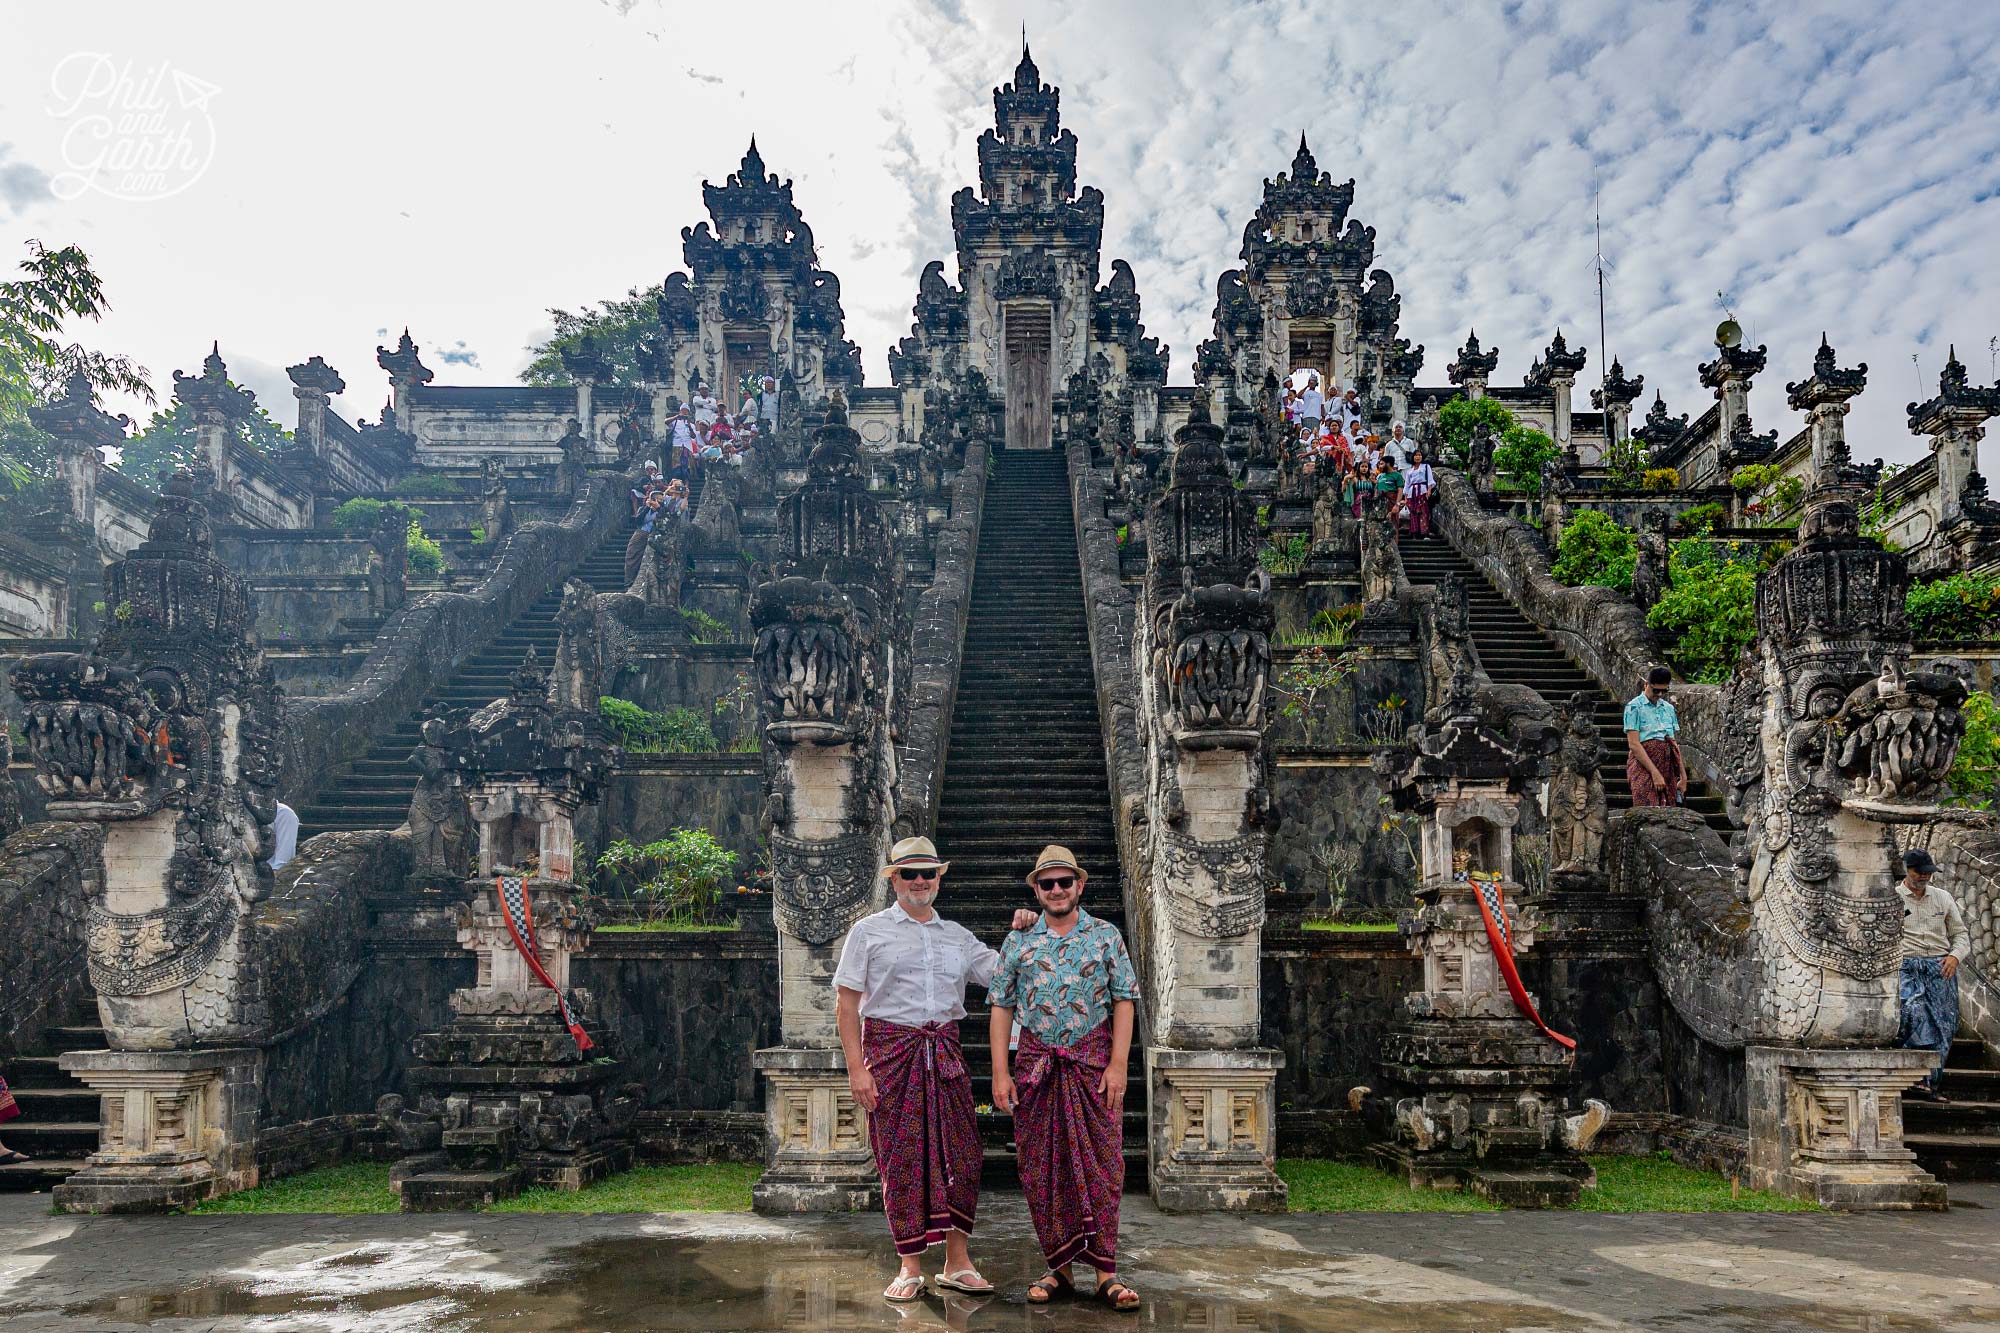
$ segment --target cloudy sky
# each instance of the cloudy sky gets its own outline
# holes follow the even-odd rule
[[[620,294],[681,266],[679,229],[701,218],[700,182],[730,173],[753,132],[773,170],[788,176],[843,297],[870,383],[886,383],[886,348],[906,331],[917,276],[928,258],[950,256],[949,194],[976,177],[974,141],[1017,58],[1021,23],[1081,145],[1080,179],[1106,192],[1105,257],[1132,261],[1150,329],[1172,345],[1172,382],[1183,383],[1264,178],[1285,168],[1304,129],[1325,169],[1357,179],[1355,206],[1404,296],[1404,333],[1428,347],[1424,380],[1437,382],[1469,326],[1503,351],[1497,379],[1515,382],[1557,326],[1592,349],[1586,385],[1599,373],[1591,201],[1601,196],[1613,351],[1678,413],[1706,406],[1695,375],[1726,299],[1771,363],[1751,399],[1760,426],[1794,429],[1782,384],[1805,375],[1820,331],[1873,374],[1849,424],[1858,456],[1913,457],[1901,407],[1936,379],[1951,341],[1978,379],[1990,379],[2000,305],[2000,2],[1581,0],[1378,5],[1296,0],[1228,5],[1182,0],[917,0],[689,5],[648,0],[227,6],[8,3],[0,52],[0,259],[11,263],[28,238],[83,245],[105,277],[115,310],[87,340],[138,357],[166,387],[218,338],[234,372],[287,424],[295,413],[282,366],[320,353],[346,375],[345,414],[374,416],[385,393],[373,348],[408,324],[442,382],[509,383],[549,327],[545,310]]]

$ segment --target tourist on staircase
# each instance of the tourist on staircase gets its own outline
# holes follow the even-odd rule
[[[15,1099],[9,1090],[4,1077],[0,1077],[0,1124],[16,1118],[21,1114]],[[10,1165],[22,1163],[30,1160],[28,1155],[6,1147],[4,1143],[0,1143],[0,1165]]]
[[[1118,928],[1083,911],[1080,902],[1088,877],[1067,847],[1045,846],[1027,877],[1042,909],[1040,922],[1007,938],[990,994],[994,1102],[1014,1116],[1022,1188],[1050,1271],[1030,1285],[1026,1300],[1038,1305],[1075,1290],[1068,1266],[1078,1258],[1099,1272],[1095,1295],[1118,1310],[1136,1309],[1139,1295],[1116,1278],[1116,1247],[1123,1181],[1122,1116],[1138,983]],[[1009,1041],[1019,1014],[1018,1058],[1010,1074]]]
[[[837,1023],[855,1101],[867,1112],[870,1142],[883,1183],[884,1209],[902,1268],[883,1295],[892,1302],[913,1301],[927,1292],[919,1257],[942,1240],[947,1253],[937,1285],[977,1296],[994,1291],[969,1258],[968,1237],[974,1223],[982,1160],[970,1074],[961,1051],[958,1024],[966,1015],[964,1000],[968,980],[990,990],[999,956],[968,930],[939,916],[934,907],[949,863],[940,859],[930,838],[914,837],[896,843],[882,874],[890,880],[896,902],[860,921],[849,931],[834,977]],[[1016,929],[1034,922],[1033,912],[1016,912]]]
[[[1686,770],[1678,739],[1678,716],[1670,697],[1672,674],[1666,666],[1655,666],[1649,673],[1641,693],[1628,702],[1624,711],[1624,726],[1628,750],[1627,773],[1634,806],[1661,806],[1678,804],[1686,790]]]
[[[1317,374],[1308,375],[1307,387],[1298,397],[1299,420],[1313,436],[1317,437],[1322,421],[1326,414],[1325,396],[1321,393]]]
[[[1430,530],[1430,497],[1435,484],[1435,474],[1419,448],[1410,455],[1412,461],[1403,478],[1403,492],[1405,505],[1409,518],[1409,530],[1412,536],[1420,538],[1428,537]],[[1398,422],[1393,429],[1395,433],[1392,438],[1401,440],[1402,423]]]
[[[1948,1100],[1938,1087],[1960,1021],[1957,970],[1971,949],[1971,938],[1959,907],[1950,894],[1930,884],[1937,867],[1928,850],[1913,847],[1902,854],[1906,877],[1896,886],[1903,910],[1902,955],[1899,980],[1902,1046],[1935,1051],[1938,1064],[1909,1094],[1921,1099],[1939,1102]]]

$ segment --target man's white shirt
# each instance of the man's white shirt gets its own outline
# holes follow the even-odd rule
[[[980,942],[969,930],[934,913],[929,921],[917,922],[897,903],[856,923],[848,932],[832,985],[861,993],[860,1015],[909,1027],[965,1018],[964,998],[967,981],[990,989],[1000,955]]]

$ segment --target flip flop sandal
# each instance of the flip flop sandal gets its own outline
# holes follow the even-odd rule
[[[4,1155],[0,1155],[0,1165],[10,1165],[27,1162],[33,1159],[29,1155],[9,1149]]]
[[[920,1275],[900,1275],[884,1290],[883,1295],[886,1300],[897,1303],[906,1303],[917,1300],[929,1293],[925,1279]]]
[[[990,1295],[997,1289],[973,1268],[953,1272],[942,1272],[936,1280],[937,1286],[972,1295]],[[967,1279],[983,1284],[973,1286]]]
[[[1030,1285],[1026,1300],[1031,1304],[1049,1304],[1056,1295],[1074,1296],[1076,1289],[1072,1279],[1065,1273],[1052,1271]]]
[[[1115,1310],[1126,1312],[1137,1310],[1141,1303],[1138,1293],[1120,1280],[1112,1279],[1099,1285],[1096,1290],[1096,1296]]]

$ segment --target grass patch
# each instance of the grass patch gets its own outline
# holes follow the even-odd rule
[[[204,1201],[191,1210],[197,1214],[352,1214],[397,1213],[401,1204],[389,1184],[390,1164],[377,1162],[347,1162],[303,1172],[218,1199]]]
[[[691,923],[667,921],[650,921],[601,925],[594,927],[594,933],[684,933],[697,934],[734,932],[739,929],[738,924]]]
[[[1573,1210],[1616,1213],[1765,1212],[1819,1212],[1815,1203],[1748,1188],[1735,1189],[1727,1177],[1686,1167],[1660,1154],[1652,1156],[1594,1155],[1589,1159],[1597,1175],[1597,1188],[1585,1190]],[[1431,1211],[1462,1212],[1501,1210],[1499,1206],[1468,1192],[1416,1190],[1402,1179],[1368,1163],[1342,1160],[1280,1158],[1276,1169],[1290,1188],[1291,1212]]]
[[[747,1211],[751,1205],[750,1189],[763,1170],[755,1164],[718,1164],[712,1165],[639,1167],[574,1193],[536,1187],[484,1211],[547,1213],[621,1213],[679,1211]],[[355,1214],[399,1212],[401,1204],[389,1185],[390,1163],[350,1162],[307,1171],[194,1207],[196,1214]]]
[[[1335,933],[1383,933],[1394,934],[1399,930],[1395,923],[1353,922],[1329,920],[1315,920],[1309,919],[1302,922],[1302,930]]]
[[[1813,1202],[1746,1187],[1733,1190],[1729,1178],[1685,1167],[1662,1154],[1653,1156],[1593,1156],[1589,1159],[1598,1176],[1598,1188],[1584,1191],[1577,1210],[1611,1212],[1802,1212],[1821,1211]]]
[[[1371,1165],[1341,1160],[1280,1158],[1276,1169],[1290,1189],[1290,1210],[1294,1212],[1342,1212],[1357,1211],[1412,1212],[1420,1211],[1467,1212],[1499,1210],[1498,1206],[1469,1193],[1454,1191],[1422,1191],[1411,1188],[1405,1181]]]
[[[751,1206],[751,1187],[762,1173],[761,1165],[726,1163],[707,1165],[640,1167],[606,1179],[576,1193],[533,1187],[484,1211],[511,1213],[632,1213],[678,1211],[748,1211]]]

